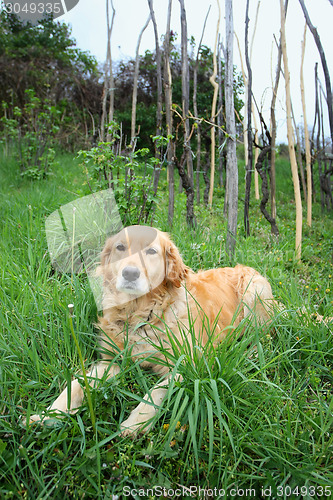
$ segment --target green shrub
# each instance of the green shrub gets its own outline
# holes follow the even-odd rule
[[[55,106],[51,106],[47,99],[43,102],[37,97],[32,89],[26,90],[27,102],[23,108],[15,107],[13,111],[13,117],[9,118],[6,113],[7,105],[3,103],[4,116],[1,119],[3,130],[5,149],[6,152],[12,151],[19,164],[21,175],[34,180],[44,179],[55,162],[55,152],[52,146],[54,137],[59,128],[60,112]]]
[[[101,142],[90,150],[80,150],[76,157],[81,160],[86,174],[89,189],[93,192],[105,189],[112,189],[114,193],[120,215],[124,224],[133,224],[146,223],[153,212],[157,199],[156,194],[158,189],[153,186],[155,176],[161,168],[160,162],[155,158],[150,156],[148,147],[135,151],[128,148],[128,152],[122,153],[117,152],[116,142],[120,139],[118,123],[112,122],[109,126],[111,138],[110,142]],[[168,140],[160,137],[153,137],[155,141]]]

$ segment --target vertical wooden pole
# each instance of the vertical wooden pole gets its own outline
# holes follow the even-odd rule
[[[296,157],[294,143],[292,123],[291,95],[290,90],[290,75],[288,66],[288,62],[285,29],[285,12],[283,0],[280,0],[281,22],[281,43],[285,77],[286,104],[287,120],[287,131],[289,155],[290,158],[295,200],[296,208],[296,228],[295,251],[297,260],[301,258],[302,230],[302,205]]]

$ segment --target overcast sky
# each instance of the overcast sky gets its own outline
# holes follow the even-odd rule
[[[262,108],[266,122],[269,123],[269,112],[272,93],[272,80],[275,76],[277,49],[272,35],[279,39],[280,17],[280,0],[261,0],[257,28],[254,39],[252,56],[253,92],[258,105]],[[105,61],[106,47],[106,25],[105,0],[81,0],[74,9],[60,19],[72,26],[72,34],[79,48],[89,51],[101,62]],[[116,13],[114,28],[112,35],[112,56],[114,60],[133,57],[135,53],[138,36],[149,15],[148,0],[113,0]],[[287,20],[287,43],[293,106],[297,123],[303,123],[300,89],[301,42],[303,37],[305,20],[298,0],[289,0]],[[193,35],[198,43],[201,36],[204,20],[209,7],[211,6],[203,43],[213,49],[215,38],[218,14],[217,0],[185,0],[189,36]],[[332,41],[333,21],[333,7],[328,0],[305,0],[311,20],[318,30],[324,48],[329,69],[333,71],[333,45]],[[308,124],[312,128],[314,117],[314,65],[318,61],[320,79],[325,87],[319,54],[310,31],[307,30],[305,62],[304,69]],[[244,58],[245,0],[234,0],[234,29],[239,39]],[[286,142],[284,79],[281,79],[277,105],[278,135],[279,141]],[[165,33],[168,0],[154,0],[154,7],[160,36]],[[153,28],[151,22],[143,36],[140,50],[141,54],[147,49],[154,50]],[[180,34],[180,13],[178,0],[173,0],[173,13],[171,29]],[[251,42],[258,1],[250,0],[250,25],[249,38]],[[221,12],[220,34],[225,40],[224,0],[220,0]],[[234,63],[241,69],[238,46],[235,40],[234,47]],[[329,135],[327,114],[325,109],[326,135]]]

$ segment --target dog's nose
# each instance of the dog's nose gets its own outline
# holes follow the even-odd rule
[[[122,275],[124,279],[131,282],[136,280],[138,279],[140,275],[140,270],[136,267],[128,266],[124,268],[122,272]]]

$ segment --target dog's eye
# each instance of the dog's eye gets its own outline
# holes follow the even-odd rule
[[[149,255],[153,255],[157,253],[157,252],[154,248],[150,248],[146,250],[146,254]]]
[[[125,251],[125,245],[124,245],[120,243],[116,245],[116,250],[121,251],[121,252]]]

